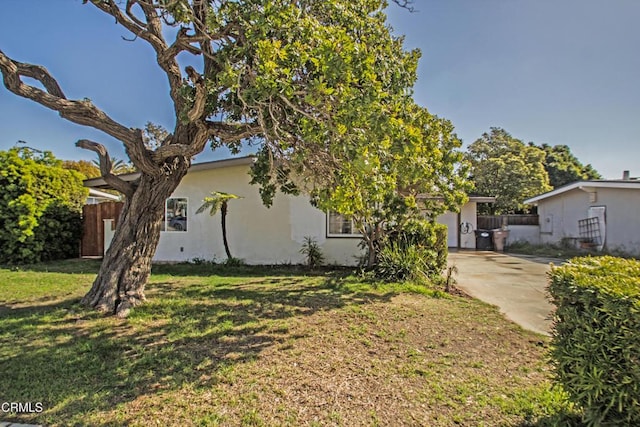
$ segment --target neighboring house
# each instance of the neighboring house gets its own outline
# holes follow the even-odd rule
[[[640,253],[640,200],[640,181],[629,179],[621,180],[605,180],[583,181],[570,184],[524,201],[524,203],[537,206],[540,222],[540,244],[558,244],[564,242],[585,248],[616,250],[631,254]]]
[[[302,263],[305,259],[300,250],[306,235],[316,239],[322,250],[327,264],[354,265],[362,252],[359,246],[361,238],[350,221],[335,213],[326,213],[310,205],[308,197],[277,194],[272,207],[267,208],[262,204],[257,186],[250,184],[249,168],[254,161],[252,156],[194,164],[167,202],[162,232],[154,261],[187,261],[195,258],[220,261],[226,258],[223,246],[219,213],[212,217],[206,212],[195,216],[195,212],[202,204],[204,199],[214,190],[234,194],[242,198],[228,202],[227,235],[232,255],[250,264]],[[438,221],[449,226],[449,246],[475,249],[476,204],[493,198],[472,198],[462,208],[460,213],[448,213],[441,216]],[[106,183],[100,178],[85,180],[87,187],[107,188]],[[106,226],[105,231],[105,249],[113,234]],[[124,180],[132,180],[138,177],[139,173],[120,175]]]
[[[120,197],[115,195],[98,190],[94,188],[89,188],[89,194],[85,203],[89,205],[94,204],[111,201],[120,201]]]

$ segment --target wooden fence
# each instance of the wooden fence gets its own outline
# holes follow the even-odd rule
[[[500,228],[504,225],[539,225],[539,215],[517,214],[515,215],[479,216],[477,218],[477,229],[493,229]]]
[[[99,204],[85,205],[83,208],[83,235],[81,245],[81,256],[85,257],[92,256],[103,256],[104,250],[104,219],[114,219],[114,226],[116,225],[123,206],[123,202],[108,202]]]

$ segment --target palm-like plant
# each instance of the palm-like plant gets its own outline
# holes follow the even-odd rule
[[[134,172],[137,170],[134,165],[125,161],[112,156],[110,156],[111,164],[111,172],[117,175]],[[93,160],[92,163],[100,169],[100,162],[97,160]]]
[[[223,241],[226,254],[229,260],[233,258],[230,252],[227,239],[226,226],[226,218],[228,211],[228,200],[237,199],[242,197],[233,194],[215,191],[211,193],[211,197],[204,197],[202,206],[200,206],[195,214],[199,214],[209,209],[209,215],[214,216],[219,209],[221,213],[221,222]]]

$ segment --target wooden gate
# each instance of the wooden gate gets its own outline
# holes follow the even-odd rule
[[[103,256],[104,252],[104,219],[114,219],[114,227],[116,226],[123,206],[123,202],[107,202],[105,203],[86,205],[83,208],[83,235],[81,245],[81,257],[88,257]]]

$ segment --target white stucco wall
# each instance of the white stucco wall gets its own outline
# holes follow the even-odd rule
[[[579,237],[578,224],[578,220],[586,218],[589,201],[589,194],[579,189],[575,189],[559,195],[539,202],[538,206],[538,210],[540,225],[540,242],[543,244],[559,244],[562,238],[575,238]]]
[[[509,235],[506,241],[507,245],[517,242],[526,242],[535,245],[541,244],[540,235],[540,226],[536,225],[508,225]]]
[[[437,218],[437,222],[446,225],[448,230],[447,241],[448,247],[452,248],[456,248],[458,245],[458,234],[459,232],[457,222],[458,224],[458,213],[448,212],[441,215]]]
[[[223,244],[219,212],[212,217],[208,213],[194,214],[211,191],[220,191],[235,194],[243,198],[228,201],[227,236],[232,255],[250,264],[302,263],[305,257],[299,252],[306,236],[314,237],[322,249],[328,264],[352,265],[356,263],[358,238],[326,238],[326,214],[311,206],[307,197],[277,194],[271,207],[267,209],[262,203],[257,186],[249,185],[248,165],[189,172],[171,197],[188,199],[188,223],[186,232],[172,231],[162,232],[154,261],[185,261],[197,258],[209,260],[224,261],[226,257]]]
[[[466,234],[462,233],[460,240],[460,247],[463,249],[476,249],[476,240],[475,231],[477,228],[477,204],[474,202],[469,202],[461,208],[461,224],[465,223],[469,223],[471,225],[470,232]]]
[[[458,219],[458,213],[451,212],[447,212],[437,217],[436,221],[447,226],[448,230],[448,236],[447,243],[450,248],[458,248],[458,235],[460,235],[460,247],[463,249],[475,249],[476,245],[475,236],[475,231],[477,227],[477,204],[474,202],[469,202],[461,208],[460,215],[460,219]],[[465,232],[461,232],[458,221],[462,224],[468,223],[469,227],[464,227]]]
[[[258,187],[249,184],[248,165],[241,165],[189,171],[171,197],[187,199],[187,231],[162,231],[154,260],[162,262],[190,261],[196,258],[220,262],[226,259],[222,237],[220,211],[212,217],[206,212],[195,214],[204,199],[213,191],[232,193],[242,198],[228,201],[227,236],[231,253],[234,257],[243,259],[247,264],[259,264],[304,263],[305,257],[300,252],[305,236],[313,237],[321,248],[327,264],[346,265],[355,265],[362,251],[358,246],[361,239],[357,237],[327,237],[327,218],[325,213],[313,207],[306,196],[291,196],[278,193],[269,209],[262,204]],[[460,215],[461,221],[471,223],[471,233],[460,235],[461,248],[475,249],[476,204],[471,202],[463,206]],[[440,217],[441,223],[445,221],[451,231],[449,242],[450,246],[457,247],[458,213],[448,213]],[[105,249],[110,244],[112,233],[105,233]]]
[[[640,254],[640,218],[638,214],[640,210],[640,190],[634,189],[597,188],[594,195],[579,189],[575,189],[538,202],[538,212],[540,216],[540,237],[541,243],[559,243],[563,237],[579,238],[578,220],[587,218],[589,207],[604,206],[606,210],[606,227],[605,248],[609,250],[619,250],[632,254]],[[552,223],[552,231],[548,227],[548,223]]]
[[[629,254],[640,255],[640,190],[607,188],[605,189],[598,189],[596,200],[588,206],[606,206],[606,231],[605,248],[609,250],[620,250]]]

